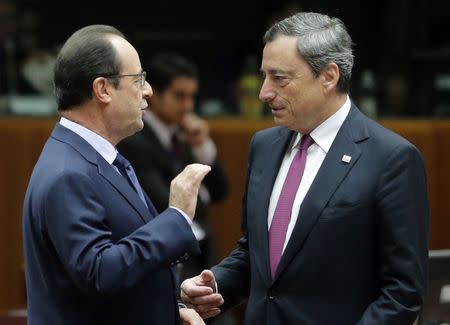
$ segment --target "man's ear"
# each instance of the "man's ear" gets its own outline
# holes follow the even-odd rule
[[[340,77],[340,73],[339,68],[336,63],[330,63],[320,72],[320,76],[322,81],[323,88],[325,93],[328,93],[336,88]]]
[[[107,78],[102,77],[98,77],[93,81],[92,86],[92,90],[93,98],[101,102],[106,104],[110,102],[111,101],[110,90],[111,86],[112,86],[109,82]]]

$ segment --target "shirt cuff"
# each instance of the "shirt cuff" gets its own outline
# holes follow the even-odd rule
[[[168,207],[176,210],[181,214],[183,215],[183,216],[191,227],[192,227],[192,221],[191,219],[185,212],[178,208],[173,206]]]

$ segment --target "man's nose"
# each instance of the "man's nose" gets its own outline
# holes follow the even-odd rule
[[[265,79],[261,87],[260,94],[259,92],[259,97],[261,101],[268,102],[272,100],[275,96],[276,94],[275,92],[270,85],[269,81],[266,79]]]
[[[153,91],[151,86],[146,80],[143,90],[143,97],[147,99],[148,99],[153,96]]]

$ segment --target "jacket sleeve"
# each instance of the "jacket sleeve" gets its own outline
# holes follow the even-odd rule
[[[359,324],[412,324],[421,309],[426,288],[428,252],[428,209],[426,176],[423,161],[417,149],[410,144],[404,145],[403,143],[394,149],[386,163],[383,174],[379,181],[376,200],[377,204],[378,226],[379,275],[381,286],[379,297],[365,311]]]
[[[198,245],[189,225],[181,214],[174,209],[167,209],[158,216],[142,226],[127,236],[115,242],[112,241],[112,233],[105,207],[112,202],[106,202],[97,191],[93,179],[82,173],[62,174],[49,188],[44,200],[43,211],[44,221],[41,229],[50,242],[62,266],[81,290],[94,295],[111,295],[134,286],[142,277],[151,272],[166,269],[182,255],[187,252],[194,254],[199,250]],[[123,215],[124,221],[129,216]]]

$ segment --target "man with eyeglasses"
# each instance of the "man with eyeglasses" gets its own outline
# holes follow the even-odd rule
[[[194,310],[181,307],[176,298],[176,282],[175,265],[190,255],[199,254],[199,248],[191,226],[195,211],[200,183],[211,167],[200,164],[191,164],[172,180],[168,208],[158,214],[151,200],[142,189],[130,162],[115,149],[118,142],[143,128],[142,117],[153,89],[146,81],[146,74],[142,69],[138,54],[121,32],[111,26],[91,25],[78,30],[66,41],[59,54],[55,65],[54,80],[59,112],[61,116],[45,146],[31,176],[24,202],[23,221],[23,236],[29,325],[130,324],[180,324],[180,315],[183,324],[205,324]]]

